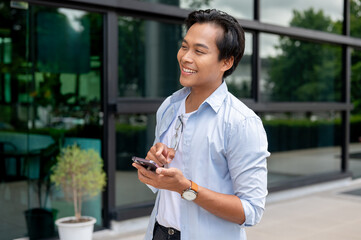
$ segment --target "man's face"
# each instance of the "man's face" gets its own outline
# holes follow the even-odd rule
[[[225,60],[218,61],[219,51],[216,42],[217,37],[223,35],[223,29],[215,24],[209,23],[197,23],[192,25],[185,36],[180,49],[179,49],[177,57],[181,71],[180,80],[181,85],[187,87],[192,87],[192,91],[197,90],[214,91],[222,82],[223,73],[232,66],[228,67]]]

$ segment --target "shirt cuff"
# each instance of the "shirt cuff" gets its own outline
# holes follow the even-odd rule
[[[157,193],[158,191],[158,189],[150,185],[146,184],[148,187],[149,188],[151,189],[153,193]]]
[[[247,201],[242,199],[240,199],[242,203],[243,208],[245,217],[245,221],[244,222],[241,226],[242,227],[247,227],[252,226],[256,224],[255,217],[255,211],[251,204]]]

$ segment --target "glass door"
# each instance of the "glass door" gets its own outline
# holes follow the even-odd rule
[[[182,25],[172,24],[150,20],[146,20],[128,17],[118,17],[119,40],[119,61],[118,96],[120,100],[130,99],[131,104],[138,103],[137,107],[131,108],[132,113],[125,109],[119,109],[115,120],[116,140],[115,204],[118,210],[118,220],[148,214],[155,199],[155,194],[144,184],[138,180],[136,168],[132,167],[131,156],[145,157],[148,151],[153,144],[154,138],[156,108],[144,110],[144,104],[150,101],[154,101],[160,104],[164,98],[180,88],[179,79],[179,69],[176,57],[182,38]]]
[[[93,148],[101,154],[102,138],[103,134],[101,104],[103,25],[103,15],[74,9],[37,6],[22,2],[0,0],[0,157],[1,171],[0,194],[1,216],[0,225],[1,239],[12,239],[27,236],[38,238],[56,236],[56,230],[52,224],[55,218],[73,215],[72,205],[66,201],[65,196],[50,183],[49,178],[51,170],[62,147],[69,145],[76,144],[83,148]],[[101,208],[101,196],[84,202],[83,214],[97,217],[97,225],[102,225]],[[43,217],[49,224],[43,227],[35,219]]]

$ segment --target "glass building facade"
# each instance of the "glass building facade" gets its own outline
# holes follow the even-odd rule
[[[97,229],[110,226],[110,220],[124,220],[149,214],[155,199],[154,194],[137,179],[137,173],[131,165],[131,156],[145,156],[154,141],[155,113],[163,99],[181,87],[178,81],[179,73],[176,55],[185,32],[183,22],[188,13],[194,9],[217,8],[235,16],[247,32],[245,54],[235,72],[226,79],[229,90],[262,118],[268,136],[270,156],[268,160],[269,173],[268,178],[270,192],[350,177],[361,178],[361,0],[304,1],[300,2],[253,0],[242,1],[198,0],[120,0],[16,1],[0,0],[0,194],[1,216],[11,216],[0,219],[0,240],[34,236],[40,232],[49,237],[56,235],[56,229],[39,226],[32,219],[40,215],[51,222],[56,218],[72,215],[72,206],[65,199],[61,191],[53,187],[49,180],[49,175],[61,148],[73,144],[94,149],[102,155],[107,176],[107,186],[103,194],[85,202],[83,214],[97,217]]]

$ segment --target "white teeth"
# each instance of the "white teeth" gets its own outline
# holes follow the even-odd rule
[[[195,73],[197,72],[189,69],[183,68],[183,71],[189,73]]]

